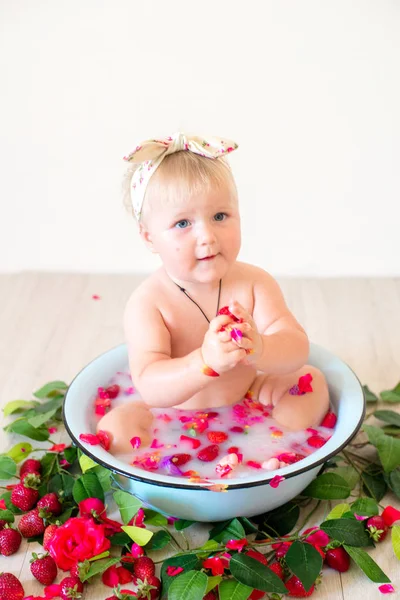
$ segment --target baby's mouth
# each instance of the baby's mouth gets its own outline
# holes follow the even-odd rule
[[[217,255],[218,254],[213,254],[215,255],[210,255],[197,260],[205,261],[214,259]]]

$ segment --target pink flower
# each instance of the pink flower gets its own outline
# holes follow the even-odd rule
[[[49,434],[52,434],[58,431],[57,427],[49,427],[48,430]]]
[[[366,516],[359,515],[355,513],[354,512],[354,517],[359,521],[363,521],[369,518],[370,517]]]
[[[216,557],[209,558],[203,561],[203,567],[207,569],[211,569],[212,574],[213,576],[222,575],[224,572],[224,565],[220,557],[214,556]]]
[[[131,547],[131,554],[136,558],[137,558],[144,555],[144,551],[143,548],[136,543],[134,542]]]
[[[55,444],[50,448],[47,450],[50,452],[55,452],[59,453],[64,451],[63,450],[66,448],[66,444]]]
[[[303,532],[304,536],[311,532],[314,532],[307,536],[305,541],[313,546],[317,546],[322,547],[327,545],[331,541],[328,535],[317,527],[313,527],[308,529]]]
[[[151,444],[150,448],[159,448],[164,447],[164,444],[160,443],[156,438],[154,438]]]
[[[102,573],[102,580],[103,584],[109,587],[113,587],[117,586],[120,582],[119,583],[119,578],[116,566],[112,565]]]
[[[227,548],[233,550],[237,550],[240,552],[242,551],[244,547],[248,544],[248,542],[246,538],[245,538],[238,540],[233,540],[235,539],[230,540],[225,544]]]
[[[385,584],[378,587],[379,591],[384,594],[391,593],[395,592],[393,585],[389,584]]]
[[[2,499],[0,501],[0,509],[6,510],[6,506],[5,501],[6,500]]]
[[[58,584],[54,584],[47,586],[44,588],[44,592],[46,599],[50,599],[52,598],[59,597],[61,588],[62,587]]]
[[[167,575],[173,577],[181,573],[184,569],[181,567],[177,567],[170,565],[169,565],[166,570]]]
[[[272,488],[277,488],[280,484],[285,479],[283,476],[277,475],[273,477],[269,483]]]
[[[382,515],[381,515],[386,525],[390,527],[393,523],[399,520],[400,520],[400,510],[398,510],[394,507],[392,506],[388,506],[383,510]]]
[[[110,548],[110,542],[105,536],[104,526],[100,524],[96,524],[92,518],[75,517],[69,519],[62,525],[57,528],[48,544],[49,552],[54,559],[58,567],[63,570],[70,570],[73,565],[77,562],[82,562],[104,552]]]
[[[141,438],[137,436],[134,436],[130,441],[131,444],[134,449],[139,448],[141,445]]]
[[[93,498],[88,498],[81,501],[78,506],[81,517],[87,517],[98,516],[104,513],[105,509],[104,503],[98,498],[92,497]]]

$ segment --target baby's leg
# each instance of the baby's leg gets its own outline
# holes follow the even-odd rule
[[[266,376],[259,386],[258,399],[262,404],[269,404],[274,406],[272,415],[278,423],[293,430],[300,430],[309,427],[319,425],[329,408],[329,396],[328,387],[324,376],[321,371],[310,365],[305,365],[300,369],[290,374],[278,376]],[[313,391],[302,395],[291,395],[289,391],[298,381],[299,377],[311,373],[313,379],[311,383]]]
[[[149,445],[152,440],[150,430],[153,419],[153,415],[145,403],[141,401],[136,401],[121,405],[111,410],[101,418],[97,425],[97,430],[103,430],[109,432],[111,439],[110,453],[131,453],[133,449],[130,440],[134,437],[139,437],[141,441],[141,447]]]

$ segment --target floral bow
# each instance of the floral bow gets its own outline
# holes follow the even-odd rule
[[[126,161],[139,164],[140,165],[133,175],[131,182],[131,199],[134,212],[137,219],[140,220],[141,211],[147,186],[150,179],[165,157],[170,154],[181,151],[189,151],[208,158],[215,159],[224,155],[237,149],[238,145],[234,142],[230,140],[218,138],[210,138],[206,139],[194,136],[189,136],[183,133],[178,132],[169,137],[162,139],[145,141],[138,145],[133,152],[124,157]]]

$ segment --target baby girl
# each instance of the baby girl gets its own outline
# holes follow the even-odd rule
[[[131,164],[127,176],[130,198],[141,236],[148,249],[160,256],[163,265],[135,290],[128,302],[125,314],[125,328],[132,379],[142,399],[114,408],[100,420],[97,428],[111,432],[113,452],[128,452],[132,450],[129,439],[139,435],[144,446],[150,444],[151,408],[209,409],[238,403],[250,389],[254,400],[274,407],[272,415],[278,423],[293,430],[300,430],[320,423],[329,406],[328,388],[323,373],[307,363],[309,344],[306,333],[288,309],[279,286],[273,277],[261,268],[237,261],[241,243],[240,218],[236,185],[225,155],[237,149],[237,144],[226,139],[205,139],[177,133],[169,138],[142,142],[126,159]],[[294,396],[292,388],[306,373],[312,376],[312,392]]]

